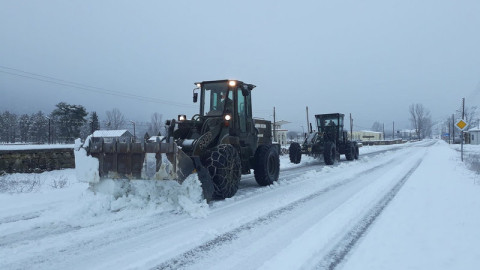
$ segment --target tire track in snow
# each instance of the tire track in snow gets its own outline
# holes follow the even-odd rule
[[[372,168],[363,171],[353,177],[345,179],[342,181],[331,185],[309,195],[303,198],[297,200],[285,206],[272,211],[230,231],[222,234],[209,241],[202,244],[172,258],[151,269],[181,269],[193,264],[199,259],[208,256],[209,252],[216,250],[230,243],[239,238],[239,234],[254,229],[261,224],[263,225],[272,223],[277,219],[293,211],[307,202],[318,198],[357,179],[359,175],[364,175],[369,174],[385,166],[383,163]]]
[[[9,223],[34,219],[40,217],[41,215],[44,211],[37,211],[39,212],[34,212],[21,214],[17,215],[9,216],[2,218],[0,218],[0,225],[4,224]]]
[[[345,235],[321,261],[314,269],[326,269],[331,270],[336,268],[345,258],[353,248],[360,238],[364,236],[367,231],[400,190],[405,183],[421,164],[423,160],[419,160],[402,178],[392,189],[383,196],[381,200],[377,202],[363,218],[349,231]]]
[[[55,235],[62,234],[82,229],[80,226],[73,226],[65,224],[53,226],[44,225],[46,226],[39,226],[32,229],[33,230],[19,232],[0,237],[0,247],[3,247],[11,245],[14,243],[32,242],[43,238],[50,235]]]

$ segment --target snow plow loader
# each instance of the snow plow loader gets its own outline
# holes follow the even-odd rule
[[[189,175],[197,174],[202,187],[204,198],[208,201],[212,199],[222,199],[232,197],[237,191],[241,175],[248,174],[253,170],[257,183],[262,186],[269,185],[278,180],[279,174],[279,146],[272,143],[271,132],[271,122],[263,123],[265,127],[261,133],[255,126],[255,121],[252,116],[251,92],[255,86],[236,80],[220,80],[195,83],[196,87],[193,91],[193,102],[198,102],[200,91],[200,112],[187,119],[186,115],[178,115],[178,118],[166,121],[167,133],[165,137],[151,141],[146,137],[140,142],[114,140],[108,143],[104,138],[89,137],[83,146],[77,150],[84,150],[87,157],[99,166],[95,177],[90,177],[89,182],[100,182],[104,179],[120,179],[129,181],[144,180],[154,181],[159,180],[175,180],[181,184]]]

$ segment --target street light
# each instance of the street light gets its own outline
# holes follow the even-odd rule
[[[136,142],[135,126],[135,122],[131,120],[129,121],[133,124],[133,128],[134,134],[133,133],[134,136],[134,142]]]

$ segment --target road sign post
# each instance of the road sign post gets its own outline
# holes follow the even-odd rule
[[[460,128],[461,134],[461,160],[463,163],[463,153],[464,135],[464,130],[468,125],[469,124],[462,119],[461,119],[457,121],[455,125],[459,130]]]

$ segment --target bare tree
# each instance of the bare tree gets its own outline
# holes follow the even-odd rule
[[[431,129],[432,121],[430,116],[430,112],[426,109],[424,107],[422,104],[413,104],[409,106],[410,120],[414,129],[418,139],[422,139],[426,137],[431,135]]]
[[[162,119],[163,118],[162,114],[155,112],[156,113],[152,114],[150,123],[148,125],[148,133],[154,136],[157,135],[161,135],[163,126]]]
[[[471,107],[465,107],[465,111],[464,109],[465,115],[465,123],[466,121],[469,125],[471,127],[469,128],[478,127],[479,123],[478,112],[478,108],[477,106],[473,106]]]
[[[113,130],[117,130],[123,127],[125,127],[125,123],[126,121],[124,115],[116,108],[106,112],[107,120],[107,129]]]
[[[287,134],[287,138],[291,141],[295,140],[297,138],[298,134],[298,132],[294,131],[288,131]],[[303,134],[302,135],[303,137]]]
[[[371,128],[372,131],[381,132],[383,131],[383,125],[377,121],[375,122],[374,123]]]

